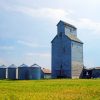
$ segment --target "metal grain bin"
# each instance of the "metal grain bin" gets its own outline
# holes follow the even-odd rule
[[[7,70],[8,74],[8,79],[16,79],[16,69],[17,67],[13,64],[8,67],[8,72]]]
[[[18,79],[21,80],[25,80],[29,79],[28,68],[28,66],[24,64],[23,64],[19,66],[18,69]]]
[[[33,65],[29,67],[29,79],[34,79],[32,80],[36,79],[35,80],[41,79],[41,67],[39,65],[35,64],[33,64]]]
[[[0,79],[6,79],[6,67],[7,66],[4,65],[0,66]]]

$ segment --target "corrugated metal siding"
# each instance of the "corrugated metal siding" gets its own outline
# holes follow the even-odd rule
[[[7,78],[10,79],[16,79],[16,68],[18,67],[13,64],[11,64],[7,69]]]
[[[70,48],[71,44],[71,41],[65,36],[59,37],[59,36],[53,41],[52,46],[52,76],[53,78],[57,78],[57,76],[60,76],[60,72],[61,68],[60,68],[62,65],[62,70],[64,70],[64,74],[63,72],[62,76],[70,78],[68,77],[71,77],[71,46]]]
[[[0,79],[6,79],[6,68],[0,68]]]
[[[8,68],[8,79],[16,79],[16,68]]]
[[[24,80],[29,79],[29,70],[27,65],[23,64],[22,65],[18,67],[18,79],[20,80]]]
[[[41,68],[39,67],[29,67],[29,79],[41,79]]]
[[[83,44],[72,41],[72,50],[71,48],[72,54],[71,52],[72,56],[71,54],[72,58],[72,77],[75,78],[80,78],[81,76],[80,75],[82,74],[83,66]]]

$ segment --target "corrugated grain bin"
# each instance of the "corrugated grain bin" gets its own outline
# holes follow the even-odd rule
[[[37,79],[35,80],[41,79],[41,67],[39,65],[35,64],[33,64],[33,65],[29,67],[29,79]]]
[[[27,65],[23,64],[19,66],[18,69],[18,79],[21,80],[25,80],[29,79],[29,75],[28,70],[29,67]]]
[[[9,66],[8,69],[8,79],[16,79],[16,69],[17,67],[13,64]]]
[[[6,79],[6,67],[7,66],[4,65],[0,66],[0,79]]]
[[[42,69],[41,70],[41,79],[44,79],[44,73]]]

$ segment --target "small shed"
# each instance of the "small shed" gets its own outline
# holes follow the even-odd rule
[[[51,78],[51,70],[49,69],[44,68],[42,69],[44,76],[44,78],[49,79]]]
[[[83,77],[81,78],[85,78],[88,79],[92,78],[92,68],[87,68],[83,69]]]
[[[0,66],[0,79],[6,79],[6,67],[7,66],[4,65]]]
[[[35,64],[34,64],[30,66],[29,69],[29,79],[34,79],[32,80],[36,79],[35,80],[41,79],[41,67],[39,65]]]
[[[29,79],[29,74],[28,70],[29,66],[25,64],[23,64],[19,66],[18,69],[18,79],[21,80],[25,80]]]
[[[8,79],[16,79],[16,69],[17,67],[13,64],[9,66],[8,69]]]

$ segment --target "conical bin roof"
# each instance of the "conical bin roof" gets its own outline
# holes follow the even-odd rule
[[[17,66],[13,64],[12,64],[7,68],[17,68]]]
[[[23,64],[18,67],[30,67],[28,65],[24,64]]]
[[[41,68],[39,65],[35,64],[34,64],[29,67],[34,67]]]
[[[0,68],[8,68],[4,65],[1,65]]]

